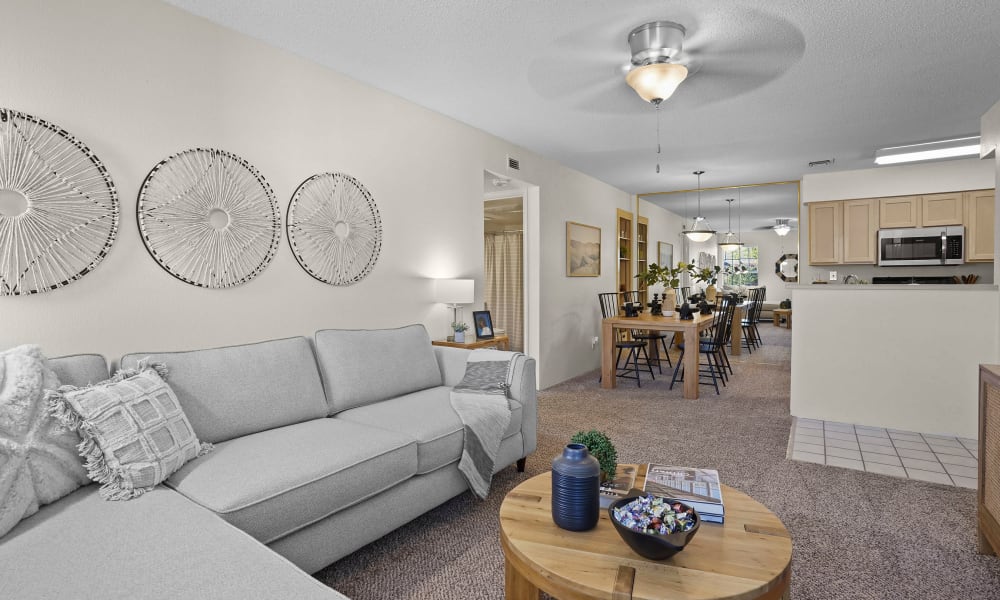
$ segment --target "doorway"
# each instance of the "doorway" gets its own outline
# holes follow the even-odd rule
[[[517,181],[488,174],[490,187],[497,188],[487,193],[484,202],[484,275],[485,281],[484,306],[490,313],[497,333],[503,332],[509,337],[511,350],[525,352],[525,238],[524,193]]]

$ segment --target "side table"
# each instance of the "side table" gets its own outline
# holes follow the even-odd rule
[[[773,310],[773,324],[780,327],[781,319],[783,316],[785,319],[787,328],[790,329],[792,328],[792,309],[783,309],[779,308]]]
[[[490,339],[477,339],[460,343],[446,340],[433,340],[431,345],[469,349],[475,349],[495,347],[501,350],[510,350],[510,343],[508,335],[497,335]]]

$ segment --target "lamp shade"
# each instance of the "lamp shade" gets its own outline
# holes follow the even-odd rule
[[[436,279],[435,286],[434,298],[436,302],[455,305],[462,304],[470,304],[474,302],[474,279]]]
[[[669,98],[686,78],[688,74],[688,70],[684,65],[672,63],[654,63],[634,68],[626,76],[626,81],[644,101],[651,102],[658,100],[665,100]]]

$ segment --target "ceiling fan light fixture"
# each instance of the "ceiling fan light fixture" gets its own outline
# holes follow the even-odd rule
[[[688,69],[683,65],[671,63],[656,63],[642,66],[632,69],[626,76],[626,81],[644,101],[650,102],[666,100],[671,97],[678,87],[687,77]]]
[[[772,228],[777,235],[781,237],[785,236],[790,232],[791,228],[788,223],[788,219],[776,219],[776,225],[772,227]]]
[[[682,25],[668,21],[655,21],[638,26],[629,33],[628,42],[630,48],[632,69],[626,74],[626,81],[644,101],[658,103],[669,98],[688,75],[687,67],[672,61],[681,53],[686,30]]]

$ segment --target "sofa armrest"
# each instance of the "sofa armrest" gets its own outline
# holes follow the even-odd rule
[[[536,362],[534,358],[522,355],[515,364],[511,392],[511,398],[521,403],[523,408],[522,433],[524,448],[523,456],[527,456],[537,448],[537,400],[536,377]],[[452,387],[458,384],[464,376],[467,358],[471,351],[465,349],[437,346],[433,346],[445,386]]]
[[[443,386],[452,387],[460,383],[464,376],[467,358],[471,351],[466,349],[438,346],[433,346],[437,361],[442,374]]]

